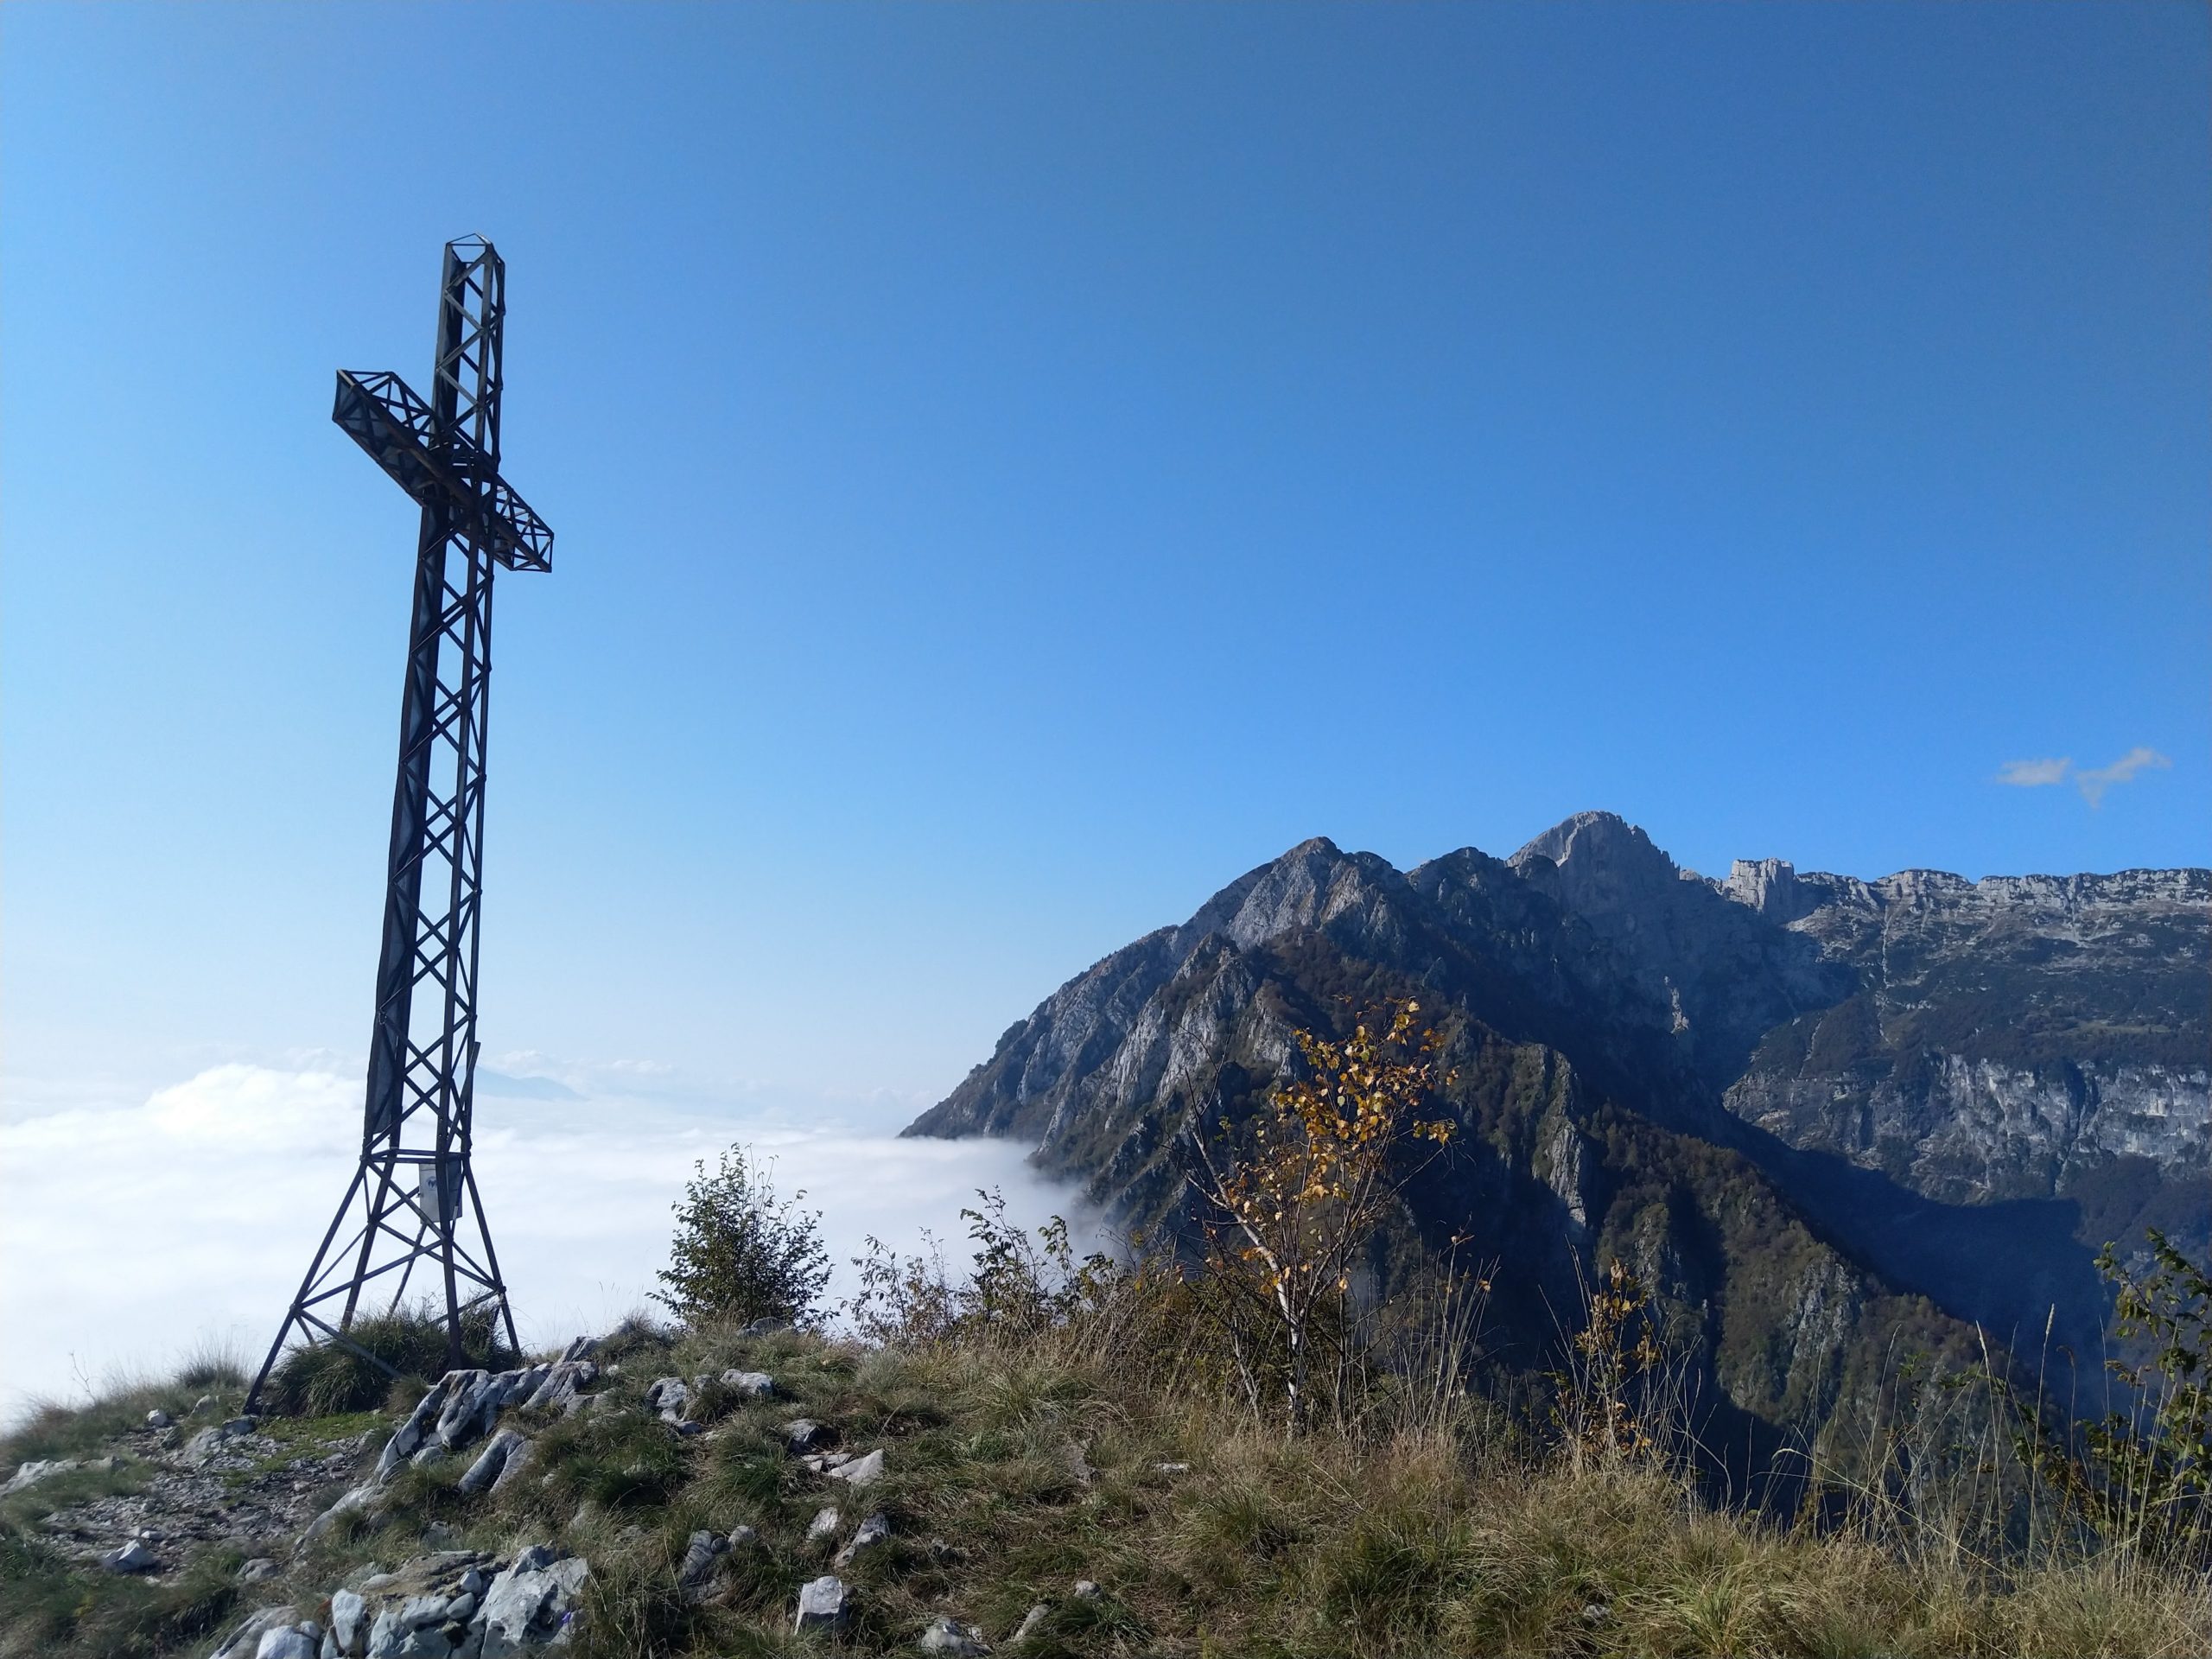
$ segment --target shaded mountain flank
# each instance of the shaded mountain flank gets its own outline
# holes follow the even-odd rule
[[[1297,1028],[1341,1033],[1357,1006],[1414,993],[1446,1038],[1460,1135],[1407,1190],[1407,1232],[1496,1268],[1485,1337],[1505,1364],[1547,1363],[1597,1256],[1618,1253],[1637,1265],[1692,1353],[1715,1431],[1744,1444],[1817,1433],[1846,1399],[1864,1404],[1881,1370],[1907,1351],[1967,1353],[1977,1324],[1999,1345],[2096,1364],[2107,1299],[2092,1259],[2107,1239],[2139,1246],[2149,1224],[2200,1252],[2212,1233],[2212,1071],[2208,1041],[2212,872],[2193,869],[1982,879],[1910,870],[1874,882],[1743,860],[1720,881],[1679,868],[1640,830],[1609,813],[1580,814],[1502,861],[1467,848],[1405,871],[1315,838],[1222,889],[1187,922],[1147,935],[1071,980],[1003,1035],[992,1056],[906,1134],[1024,1139],[1042,1170],[1076,1179],[1111,1217],[1154,1232],[1188,1225],[1188,1139],[1245,1116],[1290,1067]],[[1382,1293],[1409,1253],[1377,1250]]]

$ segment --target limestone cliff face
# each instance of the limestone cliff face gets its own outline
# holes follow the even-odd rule
[[[1726,1091],[1729,1108],[1795,1145],[1831,1148],[1868,1167],[1888,1169],[1917,1192],[1961,1202],[2069,1194],[2082,1180],[2129,1160],[2142,1160],[2179,1179],[2203,1168],[2211,1077],[2205,1069],[2067,1062],[2032,1068],[1923,1051],[1896,1061],[1827,1072],[1783,1067],[1752,1070]]]
[[[1854,976],[1853,996],[1771,1030],[1726,1094],[1730,1109],[1797,1146],[1821,1147],[1888,1173],[1924,1195],[1956,1202],[2061,1196],[2126,1160],[2144,1160],[2174,1179],[2202,1176],[2212,1147],[2212,1037],[2208,1037],[2207,938],[2212,884],[2202,869],[2063,877],[1992,877],[1978,882],[1916,870],[1872,883],[1825,874],[1796,880],[1811,901],[1788,925]]]
[[[1060,987],[908,1134],[1020,1137],[1043,1167],[1084,1179],[1093,1199],[1136,1223],[1172,1225],[1185,1199],[1190,1138],[1241,1118],[1293,1065],[1294,1029],[1340,1029],[1349,1008],[1382,995],[1417,994],[1449,1036],[1464,1138],[1410,1194],[1409,1226],[1434,1241],[1459,1236],[1506,1264],[1497,1319],[1537,1346],[1598,1255],[1619,1250],[1646,1264],[1709,1357],[1711,1380],[1734,1406],[1768,1423],[1815,1420],[1830,1409],[1868,1341],[1909,1326],[1937,1341],[1948,1322],[1906,1293],[1998,1329],[2041,1327],[2048,1308],[2076,1339],[2093,1331],[2102,1305],[2088,1252],[2152,1221],[2198,1240],[2212,1224],[2206,1168],[2212,1155],[2212,876],[2202,869],[1980,880],[1915,870],[1876,881],[1802,872],[1777,858],[1740,861],[1719,881],[1678,868],[1638,830],[1608,814],[1580,814],[1502,861],[1468,848],[1407,871],[1314,839],[1222,889],[1187,922],[1139,939]]]

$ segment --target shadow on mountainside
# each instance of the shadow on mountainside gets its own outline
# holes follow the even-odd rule
[[[1980,1326],[1993,1342],[2031,1363],[2043,1347],[2047,1323],[2051,1359],[2065,1351],[2094,1371],[2101,1362],[2101,1336],[2111,1306],[2111,1292],[2094,1266],[2095,1249],[2081,1240],[2082,1206],[2072,1198],[2022,1199],[1968,1205],[1945,1203],[1916,1194],[1878,1171],[1866,1169],[1834,1154],[1794,1148],[1764,1129],[1738,1121],[1731,1141],[1795,1198],[1808,1223],[1833,1245],[1901,1290],[1921,1294],[1949,1314]]]

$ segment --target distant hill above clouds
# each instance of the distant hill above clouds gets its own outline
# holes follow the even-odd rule
[[[1337,1028],[1357,1002],[1414,991],[1450,1033],[1458,1074],[1452,1101],[1471,1132],[1411,1195],[1412,1224],[1433,1242],[1469,1234],[1501,1264],[1500,1334],[1538,1350],[1600,1244],[1640,1259],[1707,1347],[1722,1393],[1763,1421],[1808,1424],[1825,1415],[1871,1343],[1916,1325],[1934,1342],[1961,1319],[2070,1341],[2092,1352],[2104,1297],[2089,1261],[2098,1245],[2158,1224],[2200,1249],[2212,1228],[2212,871],[2190,869],[1982,879],[1914,870],[1872,881],[1744,860],[1717,881],[1680,868],[1639,830],[1609,813],[1581,813],[1502,860],[1467,848],[1405,871],[1313,839],[1224,887],[1185,923],[1147,935],[1072,978],[1002,1037],[995,1053],[906,1133],[1022,1138],[1043,1168],[1084,1179],[1093,1199],[1132,1222],[1173,1223],[1185,1201],[1178,1143],[1223,1116],[1238,1118],[1286,1069],[1294,1028]]]

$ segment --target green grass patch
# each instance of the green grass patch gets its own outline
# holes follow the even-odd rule
[[[52,1475],[0,1502],[0,1515],[11,1523],[27,1525],[79,1503],[100,1497],[133,1493],[143,1488],[151,1471],[143,1463],[120,1458],[111,1469],[86,1467]]]
[[[257,1432],[288,1447],[298,1448],[294,1456],[309,1451],[326,1450],[368,1433],[390,1430],[394,1426],[391,1414],[380,1409],[367,1408],[328,1415],[302,1418],[270,1417],[261,1421]]]
[[[157,1583],[73,1566],[51,1547],[10,1525],[0,1524],[0,1656],[96,1655],[104,1659],[149,1659],[184,1650],[210,1637],[230,1618],[240,1598],[234,1577],[240,1557],[232,1550],[203,1551],[170,1580]]]

